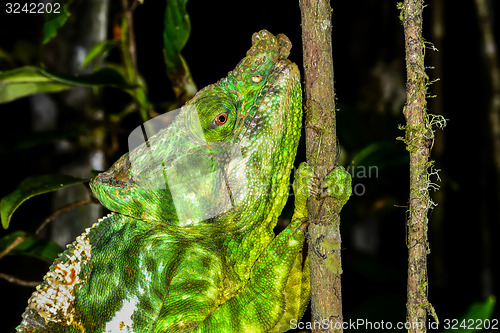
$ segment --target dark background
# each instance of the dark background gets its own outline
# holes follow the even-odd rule
[[[406,207],[408,199],[408,159],[404,144],[395,138],[404,134],[397,126],[405,123],[402,113],[405,76],[403,27],[394,1],[333,1],[333,50],[337,107],[337,130],[342,150],[341,159],[346,166],[371,144],[377,148],[364,165],[377,166],[378,174],[370,177],[354,177],[354,185],[365,193],[352,197],[342,212],[343,260],[343,299],[345,320],[362,318],[374,321],[405,321],[407,255],[406,240]],[[449,124],[443,132],[439,132],[433,148],[433,158],[442,180],[440,191],[432,194],[438,206],[430,213],[429,298],[441,321],[460,317],[472,303],[498,293],[499,270],[498,266],[499,194],[493,161],[493,149],[487,112],[491,93],[473,1],[443,1],[428,1],[424,14],[424,38],[439,47],[439,53],[426,49],[426,66],[436,66],[441,61],[441,67],[426,72],[432,79],[437,77],[441,80],[430,87],[430,93],[439,95],[428,102],[429,113],[443,113]],[[199,88],[215,82],[234,68],[251,44],[251,34],[265,28],[274,34],[283,33],[289,37],[293,46],[290,58],[302,68],[300,13],[298,1],[257,0],[244,2],[215,1],[190,1],[188,5],[192,28],[190,38],[182,53]],[[68,134],[59,139],[42,140],[40,144],[23,145],[26,137],[41,137],[33,129],[32,100],[23,99],[0,105],[0,144],[1,174],[0,197],[10,193],[27,176],[61,172],[60,166],[87,155],[86,140],[93,135],[92,124],[78,128],[79,117],[69,108],[61,108],[57,118],[57,129]],[[162,52],[162,38],[164,2],[147,0],[136,9],[135,20],[139,70],[148,84],[149,96],[160,112],[165,102],[174,98],[165,70]],[[0,19],[0,49],[18,55],[13,64],[0,60],[0,71],[27,64],[39,65],[44,56],[39,46],[43,17],[23,14],[6,15],[2,4]],[[2,331],[11,331],[20,322],[22,312],[33,289],[16,285],[0,280]],[[0,237],[15,229],[31,230],[52,212],[50,194],[29,200],[15,213],[9,230],[0,232]],[[50,264],[19,256],[7,256],[0,261],[0,271],[27,280],[41,280]],[[106,168],[127,150],[126,136],[142,122],[136,113],[123,119],[117,132],[118,148],[106,155]],[[107,88],[100,101],[103,110],[112,114],[121,110],[125,96],[121,93]],[[498,46],[500,33],[498,26],[499,3],[491,0],[491,14]],[[114,0],[111,5],[109,35],[119,7]],[[441,41],[433,32],[436,23],[443,24],[444,34]],[[297,162],[305,160],[303,141],[299,149]],[[61,141],[74,147],[61,153]],[[108,137],[102,145],[108,146],[114,143]],[[112,51],[108,59],[120,59]],[[442,12],[437,12],[437,3],[442,3]]]

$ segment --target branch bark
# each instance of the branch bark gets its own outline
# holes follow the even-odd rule
[[[433,203],[429,196],[429,169],[432,164],[429,160],[430,150],[434,136],[426,111],[426,84],[428,79],[425,73],[424,62],[424,41],[422,37],[422,20],[423,0],[405,0],[402,6],[402,16],[404,25],[407,81],[406,83],[407,99],[403,112],[407,122],[404,141],[410,154],[410,183],[409,216],[407,223],[408,233],[407,239],[408,255],[407,300],[407,322],[412,325],[408,332],[415,333],[426,332],[426,317],[428,311],[434,315],[434,311],[428,300],[427,255],[429,251],[428,242],[428,221],[427,214]]]
[[[136,48],[134,27],[133,12],[136,6],[136,2],[134,2],[132,6],[129,7],[128,0],[122,0],[121,3],[124,16],[127,23],[127,35],[125,40],[128,53],[126,57],[125,61],[130,60],[130,65],[131,73],[129,73],[129,80],[133,83],[137,83],[138,79],[138,70]]]
[[[328,0],[299,0],[301,10],[305,84],[305,126],[307,157],[307,161],[321,181],[325,175],[335,167],[337,158],[337,144],[335,118],[335,102],[331,31],[331,16],[332,10]],[[339,213],[341,207],[336,207],[335,201],[330,198],[319,199],[311,197],[308,201],[309,228],[308,233],[309,254],[311,277],[311,293],[312,323],[318,323],[329,320],[329,329],[320,332],[342,332],[341,264],[340,247],[341,239],[339,229],[340,224]],[[314,326],[313,331],[317,332],[321,328]],[[330,250],[325,250],[326,244],[331,245]]]

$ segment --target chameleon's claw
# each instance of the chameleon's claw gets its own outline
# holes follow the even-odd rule
[[[335,198],[339,200],[342,207],[346,203],[350,196],[352,191],[351,182],[351,175],[341,166],[339,166],[334,169],[327,175],[323,181],[322,185],[323,191],[322,196],[329,196]]]
[[[313,168],[306,163],[301,163],[297,171],[293,186],[295,195],[296,195],[298,200],[306,200],[308,196],[317,196],[322,198],[327,196],[339,199],[342,206],[343,206],[350,196],[352,191],[351,186],[351,175],[341,166],[334,169],[324,178],[323,182],[320,182],[318,176],[314,174]]]

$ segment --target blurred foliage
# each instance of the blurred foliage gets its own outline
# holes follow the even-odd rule
[[[120,112],[108,112],[108,119],[118,126],[131,113],[138,113],[144,121],[157,114],[148,96],[147,83],[136,68],[132,68],[131,43],[128,22],[125,18],[128,14],[133,14],[135,7],[122,8],[122,12],[114,13],[121,16],[120,25],[114,27],[119,33],[113,35],[111,39],[98,43],[86,54],[80,68],[93,64],[93,73],[81,75],[70,75],[52,72],[45,69],[45,64],[41,63],[38,55],[48,43],[57,40],[59,32],[71,17],[72,0],[58,0],[51,3],[52,8],[60,7],[60,11],[47,12],[44,16],[39,44],[18,39],[11,53],[0,48],[0,69],[7,68],[0,71],[0,104],[8,103],[41,93],[54,93],[69,90],[75,87],[91,87],[96,94],[101,95],[103,88],[111,88],[132,97],[131,101],[123,106]],[[164,53],[168,76],[176,81],[172,83],[177,96],[184,99],[193,96],[196,90],[186,62],[179,53],[187,42],[190,31],[189,17],[186,10],[186,0],[175,1],[167,0],[163,32],[165,47]],[[4,229],[10,228],[12,214],[28,199],[76,184],[87,182],[89,179],[81,179],[59,174],[28,177],[24,179],[17,188],[0,200],[1,223]],[[39,240],[26,231],[16,231],[0,238],[0,251],[5,250],[11,255],[24,255],[52,262],[61,248],[52,242]],[[0,145],[0,154],[15,154],[38,145],[57,142],[63,139],[84,135],[82,129],[57,129],[51,132],[29,133],[16,141]],[[119,58],[107,59],[115,49],[120,53]],[[166,101],[171,106],[180,102]],[[179,95],[179,91],[187,92]]]
[[[56,37],[58,29],[62,27],[68,20],[71,14],[68,10],[68,6],[71,4],[72,0],[60,1],[62,0],[59,0],[51,2],[53,9],[55,5],[56,6],[61,9],[57,11],[54,10],[45,14],[45,21],[43,27],[43,38],[42,43],[45,44],[49,42],[52,39]]]
[[[106,86],[115,87],[121,89],[128,89],[133,88],[128,85],[121,74],[110,68],[105,68],[98,70],[92,74],[75,77],[51,73],[39,68],[31,66],[27,66],[6,71],[0,72],[0,103],[7,103],[19,98],[25,97],[33,94],[45,92],[59,92],[77,86],[100,87]]]
[[[1,238],[0,239],[0,252],[5,250],[9,245],[16,241],[20,237],[22,237],[23,241],[7,254],[9,255],[19,255],[30,256],[48,263],[52,263],[54,260],[63,249],[58,245],[51,241],[38,239],[23,231],[16,231]]]
[[[493,296],[489,296],[485,301],[473,303],[461,317],[456,320],[452,320],[446,323],[450,328],[443,331],[443,333],[467,333],[494,330],[498,330],[498,319],[491,320],[497,299]]]
[[[188,66],[181,53],[188,40],[191,29],[190,21],[186,9],[187,0],[167,0],[167,4],[165,12],[164,21],[163,39],[164,43],[164,55],[166,66],[166,71],[169,78],[173,85],[173,89],[176,96],[180,101],[181,104],[192,97],[193,97],[197,90],[197,88],[193,80]]]
[[[86,182],[89,180],[77,178],[65,175],[56,174],[54,175],[46,175],[30,177],[23,180],[19,186],[14,191],[8,195],[3,197],[0,202],[0,212],[2,225],[4,229],[8,228],[12,215],[22,203],[32,197],[46,193],[51,192],[76,184]]]
[[[121,45],[118,42],[113,40],[106,40],[102,42],[95,44],[93,48],[88,52],[83,61],[81,67],[84,67],[90,64],[92,61],[97,60],[95,65],[96,67],[100,66],[102,60],[104,60],[111,50]]]

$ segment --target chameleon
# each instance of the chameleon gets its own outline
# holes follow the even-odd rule
[[[111,212],[82,234],[60,254],[30,298],[17,332],[282,332],[290,329],[290,320],[302,317],[310,296],[308,259],[302,254],[307,224],[307,198],[314,193],[315,179],[311,167],[302,163],[293,183],[295,207],[290,224],[276,236],[273,230],[289,195],[289,183],[302,127],[302,101],[299,68],[288,59],[292,43],[283,33],[276,36],[265,30],[252,35],[252,45],[246,55],[226,77],[200,91],[184,105],[172,120],[153,135],[148,135],[109,169],[90,180],[90,186],[97,199]],[[335,197],[344,205],[351,192],[350,175],[341,167],[337,167],[326,178],[322,192]],[[147,122],[139,133],[148,132]]]

